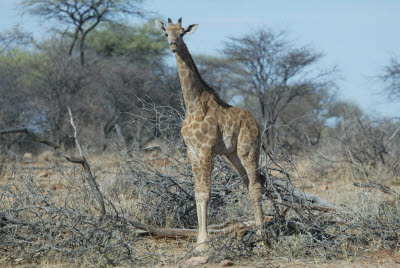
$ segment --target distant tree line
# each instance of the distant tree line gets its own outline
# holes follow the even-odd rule
[[[22,32],[17,28],[0,34],[1,49],[0,58],[0,116],[1,128],[24,126],[66,146],[70,143],[67,107],[71,107],[82,139],[88,148],[107,149],[107,140],[120,131],[129,146],[139,147],[159,134],[153,122],[158,118],[154,111],[143,109],[143,103],[152,103],[156,106],[169,106],[184,115],[176,66],[171,66],[166,60],[166,55],[170,52],[164,37],[154,29],[152,19],[148,23],[133,25],[119,22],[122,15],[142,17],[146,15],[139,0],[129,1],[96,0],[90,1],[68,0],[26,0],[21,3],[22,10],[36,17],[47,20],[56,26],[43,40],[34,40],[30,34]],[[354,127],[348,119],[360,123],[360,130],[369,132],[376,143],[383,139],[378,137],[392,134],[398,124],[397,120],[370,119],[354,104],[337,100],[335,92],[338,73],[335,67],[321,69],[319,64],[324,55],[310,47],[299,45],[290,40],[287,33],[264,28],[226,40],[222,56],[194,55],[195,61],[204,79],[213,86],[225,101],[251,110],[261,124],[266,148],[273,148],[277,135],[284,146],[295,152],[300,152],[326,144],[326,138],[342,139],[344,127]],[[388,85],[386,92],[391,96],[399,98],[399,62],[394,58],[381,77]],[[15,143],[33,146],[21,136],[13,140],[1,140],[3,154]],[[387,150],[385,146],[376,145],[373,159],[384,161]],[[355,140],[361,139],[351,129]],[[372,144],[368,141],[363,148]]]

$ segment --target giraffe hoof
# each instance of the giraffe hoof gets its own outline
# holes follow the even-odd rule
[[[196,250],[202,252],[202,251],[206,251],[210,248],[209,243],[210,238],[208,234],[209,233],[201,233],[201,231],[198,235],[197,239]]]
[[[195,250],[199,252],[204,252],[208,250],[210,248],[207,242],[206,240],[206,242],[198,243],[197,244]]]

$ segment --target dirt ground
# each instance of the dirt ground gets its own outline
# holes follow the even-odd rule
[[[232,261],[233,265],[228,267],[241,267],[247,268],[254,267],[259,268],[263,267],[274,268],[302,267],[319,268],[334,268],[338,267],[343,268],[371,268],[379,267],[383,268],[396,267],[400,267],[400,255],[389,250],[385,249],[369,253],[365,256],[351,260],[328,260],[330,261],[322,260],[289,260],[284,258],[259,260],[252,260]],[[32,267],[55,268],[80,267],[80,265],[69,263],[59,263],[55,264],[50,261],[46,261],[39,264],[19,264],[18,261],[6,264],[2,267],[14,267],[25,268]],[[181,268],[190,267],[197,267],[212,268],[227,267],[219,263],[208,262],[200,265],[188,265],[186,259],[183,259],[174,264],[168,263],[162,263],[154,266],[149,264],[147,267],[183,267]],[[182,250],[170,248],[170,255],[181,251]],[[86,264],[85,267],[96,267],[96,264]],[[134,266],[116,266],[119,267],[136,267]]]
[[[379,267],[383,268],[396,267],[400,267],[400,256],[388,250],[381,250],[356,260],[333,260],[329,261],[313,260],[288,260],[283,258],[279,259],[269,259],[261,261],[243,260],[244,261],[233,262],[233,265],[228,267],[240,268],[239,267],[249,268],[252,267],[260,268],[264,267],[273,268],[304,267],[317,268],[334,268],[338,267],[343,268],[372,268]],[[10,263],[2,267],[15,267],[24,268],[33,267],[56,268],[79,267],[74,264],[62,263],[64,264],[53,264],[50,262],[45,262],[41,264],[26,264]],[[186,264],[185,260],[182,261],[175,264],[171,264],[165,263],[154,266],[150,265],[148,267],[194,267],[214,268],[225,267],[219,263],[208,263],[194,266]],[[92,264],[87,266],[96,267],[96,265]],[[126,266],[128,267],[136,267],[134,266]],[[120,267],[126,267],[124,266],[117,266]]]

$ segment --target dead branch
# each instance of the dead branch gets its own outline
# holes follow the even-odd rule
[[[185,238],[193,240],[196,238],[198,231],[197,229],[188,229],[166,228],[155,228],[147,224],[142,223],[137,221],[128,220],[123,218],[118,219],[123,223],[128,224],[137,229],[146,231],[147,233],[139,232],[142,234],[146,234],[160,238],[173,238],[171,239]],[[254,227],[254,223],[245,219],[244,217],[239,218],[241,219],[227,221],[221,224],[209,226],[209,230],[208,230],[210,234],[227,235],[237,232],[243,233],[246,229]],[[267,222],[271,221],[272,217],[268,216],[263,219]]]
[[[83,154],[83,152],[81,146],[77,137],[77,129],[74,123],[72,113],[69,107],[68,106],[68,110],[70,118],[70,122],[72,126],[74,129],[74,138],[76,146],[78,150],[83,161],[81,163],[84,169],[85,173],[86,180],[87,180],[90,186],[100,209],[101,216],[104,217],[106,214],[106,210],[105,208],[103,196],[99,189],[98,185],[95,180],[91,172],[89,163],[87,161]]]
[[[74,137],[75,143],[81,157],[83,157],[83,152],[81,146],[77,137],[77,129],[74,123],[74,122],[73,118],[72,113],[69,106],[67,107],[70,119],[70,123],[74,130]]]

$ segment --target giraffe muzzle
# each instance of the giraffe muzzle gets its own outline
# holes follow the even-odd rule
[[[170,47],[172,51],[172,52],[176,52],[177,46],[177,44],[175,43],[170,43]]]

